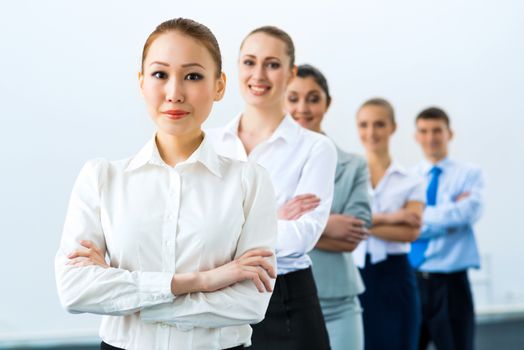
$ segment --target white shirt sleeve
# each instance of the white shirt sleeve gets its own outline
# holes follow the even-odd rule
[[[243,281],[218,291],[206,293],[202,292],[179,295],[173,302],[142,309],[140,316],[143,321],[150,322],[160,322],[175,326],[182,329],[190,329],[194,327],[213,328],[247,324],[260,322],[264,317],[272,293],[260,293],[252,281]],[[243,181],[243,188],[245,192],[244,211],[245,220],[236,248],[235,258],[239,257],[249,250],[259,248],[274,250],[277,233],[276,202],[273,188],[269,176],[263,168],[249,161],[244,168]],[[276,267],[276,259],[274,255],[270,260]]]
[[[171,292],[171,284],[172,274],[164,272],[151,272],[129,271],[117,268],[103,268],[99,266],[76,267],[66,264],[69,260],[67,256],[75,249],[84,249],[80,244],[80,240],[89,240],[94,242],[97,246],[106,251],[106,245],[100,217],[100,194],[104,175],[107,171],[107,162],[103,160],[94,160],[86,163],[80,173],[74,186],[70,200],[63,231],[60,247],[55,258],[55,273],[58,292],[61,303],[70,312],[77,313],[86,312],[98,314],[121,315],[133,313],[143,307],[171,301],[174,297]]]
[[[315,209],[305,214],[297,220],[278,220],[278,227],[277,258],[301,256],[312,250],[318,241],[326,225],[330,212],[333,198],[334,184],[334,180],[337,158],[336,149],[330,140],[323,137],[314,145],[304,166],[294,196],[298,195],[310,193],[314,194],[320,198],[320,205]]]

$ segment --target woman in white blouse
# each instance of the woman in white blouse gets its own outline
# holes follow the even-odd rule
[[[251,162],[234,161],[216,154],[201,129],[212,108],[213,102],[221,99],[225,88],[225,82],[218,43],[207,27],[187,19],[175,19],[161,23],[149,37],[144,47],[139,82],[149,113],[157,128],[155,136],[134,156],[120,161],[94,160],[87,162],[77,179],[72,193],[60,246],[55,261],[57,285],[61,303],[72,313],[88,312],[103,315],[100,331],[102,349],[212,349],[239,348],[250,345],[251,330],[249,323],[259,322],[264,316],[276,275],[273,252],[277,230],[275,199],[271,182],[265,170]]]
[[[418,348],[418,332],[421,318],[415,277],[407,258],[410,248],[410,243],[419,237],[422,213],[425,201],[425,190],[422,179],[408,173],[399,165],[393,161],[389,152],[389,141],[396,128],[393,107],[385,100],[377,98],[366,101],[360,108],[357,114],[357,126],[361,142],[365,147],[371,179],[372,209],[372,225],[369,238],[360,244],[353,254],[367,290],[359,296],[363,307],[365,350],[385,349],[396,350],[413,350]]]
[[[302,128],[285,111],[285,96],[286,88],[295,75],[296,69],[294,62],[294,45],[288,34],[276,27],[267,26],[253,30],[242,42],[239,58],[239,78],[240,90],[245,103],[245,110],[223,128],[212,130],[208,134],[213,137],[217,152],[233,158],[254,160],[268,170],[275,188],[279,208],[278,236],[276,249],[278,272],[276,284],[265,319],[253,327],[252,349],[313,349],[320,350],[329,348],[329,342],[311,270],[311,261],[307,254],[315,246],[325,227],[330,211],[333,193],[336,159],[336,150],[331,141],[324,136]]]

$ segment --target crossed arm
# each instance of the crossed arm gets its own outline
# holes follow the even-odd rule
[[[371,229],[370,234],[375,236],[384,240],[400,242],[411,242],[417,239],[420,233],[420,228],[422,224],[421,220],[424,207],[424,203],[416,201],[408,201],[404,207],[398,211],[390,213],[378,213],[373,215],[373,225]]]
[[[368,186],[369,174],[366,162],[356,158],[352,164],[343,170],[344,171],[342,183],[346,180],[351,181],[349,191],[341,213],[335,213],[330,215],[325,228],[315,247],[319,249],[334,252],[350,252],[354,250],[362,240],[366,239],[369,233],[368,228],[371,224],[371,213],[370,200],[368,192]],[[318,203],[318,197],[311,194],[295,197],[281,208],[279,212],[284,212],[286,208],[294,215],[293,218],[299,217],[308,211],[313,209]],[[345,185],[335,184],[335,187]],[[349,189],[342,189],[345,191]]]
[[[426,208],[424,212],[423,219],[424,224],[421,233],[421,238],[432,238],[452,233],[474,223],[480,216],[483,206],[483,199],[484,181],[482,173],[479,169],[470,169],[465,181],[464,186],[461,193],[452,199],[450,202]]]
[[[75,313],[86,312],[109,315],[125,315],[140,312],[140,318],[147,322],[163,322],[168,324],[210,328],[247,324],[260,321],[264,315],[270,295],[276,274],[273,249],[276,238],[276,211],[272,186],[268,177],[252,172],[248,181],[254,185],[247,191],[244,202],[245,221],[237,244],[235,257],[232,261],[210,270],[185,273],[130,271],[124,268],[109,266],[105,260],[106,246],[100,219],[99,164],[88,163],[81,172],[72,194],[60,247],[55,260],[55,270],[60,301],[69,311]],[[259,224],[261,217],[266,218],[263,225]]]

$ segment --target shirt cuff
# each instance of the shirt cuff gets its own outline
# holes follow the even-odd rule
[[[155,272],[141,272],[139,282],[139,290],[140,294],[146,298],[154,304],[165,303],[173,301],[175,297],[171,291],[171,282],[174,274],[167,272],[163,273]]]

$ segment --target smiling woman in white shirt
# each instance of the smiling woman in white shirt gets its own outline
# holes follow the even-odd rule
[[[414,350],[418,348],[418,332],[420,325],[420,306],[414,273],[411,268],[407,256],[410,250],[410,242],[416,240],[420,232],[421,218],[425,201],[425,187],[422,179],[410,173],[393,161],[389,152],[389,141],[396,128],[393,108],[389,102],[383,99],[376,98],[367,101],[361,106],[357,114],[357,127],[360,139],[366,151],[371,180],[372,210],[372,225],[369,238],[361,243],[353,253],[356,262],[360,269],[366,290],[360,297],[363,309],[365,344],[365,350]]]
[[[267,171],[252,162],[239,162],[216,154],[201,129],[212,108],[213,102],[221,99],[225,88],[225,77],[222,72],[220,50],[214,36],[207,27],[187,19],[175,19],[161,23],[149,37],[144,47],[139,82],[148,111],[157,127],[156,135],[135,155],[121,161],[93,160],[86,163],[76,181],[69,204],[60,247],[56,256],[55,267],[58,291],[61,302],[68,311],[75,313],[87,312],[104,315],[100,329],[101,349],[213,349],[240,348],[250,345],[251,331],[249,324],[258,322],[264,317],[276,275],[273,250],[276,241],[277,221],[274,191]]]
[[[268,170],[275,188],[279,208],[278,235],[276,251],[278,271],[278,276],[265,319],[253,327],[253,349],[314,349],[318,350],[329,349],[329,341],[318,299],[317,292],[311,270],[311,261],[307,254],[315,246],[325,227],[330,211],[333,194],[336,159],[336,149],[328,138],[300,127],[285,111],[285,90],[295,75],[294,54],[294,45],[288,34],[276,27],[267,26],[253,30],[244,40],[241,46],[238,65],[240,89],[246,108],[225,127],[208,132],[213,138],[217,152],[233,158],[254,160]]]

